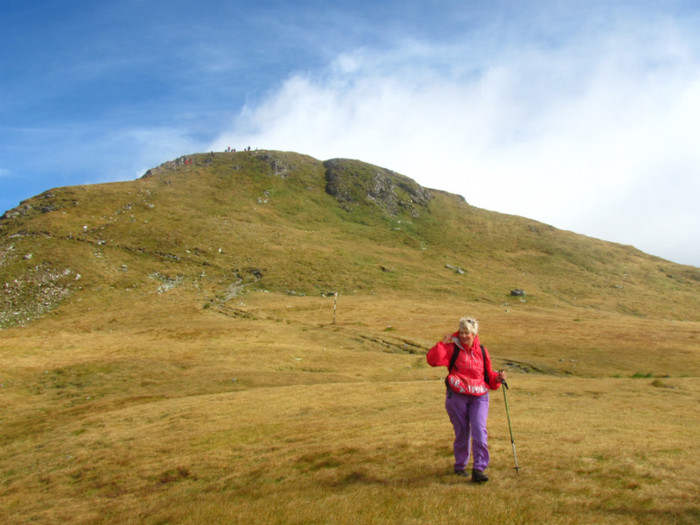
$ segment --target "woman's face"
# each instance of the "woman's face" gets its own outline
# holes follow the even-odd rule
[[[461,345],[465,348],[469,348],[472,346],[474,339],[474,335],[469,332],[465,330],[459,330],[459,340]]]

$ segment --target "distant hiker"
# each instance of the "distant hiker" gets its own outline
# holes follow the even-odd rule
[[[472,317],[463,317],[459,322],[459,331],[452,334],[446,334],[426,355],[429,366],[447,366],[448,375],[445,381],[447,388],[445,406],[455,433],[453,449],[455,459],[454,468],[455,474],[467,477],[466,470],[472,448],[474,456],[473,460],[472,481],[479,483],[489,481],[484,472],[489,463],[489,454],[487,442],[487,423],[489,404],[489,390],[496,390],[506,378],[504,371],[494,373],[488,352],[480,343],[478,335],[478,322]]]

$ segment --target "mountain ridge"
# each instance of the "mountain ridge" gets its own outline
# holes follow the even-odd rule
[[[343,159],[319,160],[298,153],[260,150],[231,153],[197,153],[160,164],[135,181],[54,188],[23,202],[0,219],[0,275],[6,286],[0,304],[0,327],[28,323],[68,303],[109,294],[160,295],[176,288],[187,292],[185,301],[197,306],[231,301],[233,290],[264,290],[286,294],[313,295],[338,291],[342,293],[408,293],[435,299],[445,294],[495,304],[510,303],[510,290],[517,288],[527,293],[516,302],[542,308],[590,308],[644,317],[699,320],[700,270],[647,255],[635,248],[575,234],[525,218],[488,211],[471,206],[462,196],[423,187],[405,175],[357,160]]]

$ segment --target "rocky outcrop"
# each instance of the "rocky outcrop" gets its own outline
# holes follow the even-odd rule
[[[0,221],[7,221],[21,217],[26,218],[33,216],[60,210],[68,206],[77,206],[79,202],[63,196],[59,198],[55,192],[48,191],[29,199],[22,201],[18,207],[7,211],[0,217]]]
[[[279,157],[263,151],[264,152],[256,152],[255,157],[269,164],[273,175],[285,178],[298,167],[295,164],[287,162]]]
[[[198,154],[194,156],[183,156],[173,160],[165,162],[154,168],[152,168],[145,172],[141,178],[148,178],[153,176],[182,171],[186,168],[195,164],[203,166],[209,165],[213,162],[214,154],[213,152],[209,154]]]
[[[59,270],[47,263],[34,266],[26,271],[22,276],[4,282],[0,289],[0,330],[15,326],[25,326],[37,318],[57,308],[59,304],[72,295],[76,288],[75,282],[81,280],[81,275],[74,270],[67,268],[63,270]],[[14,247],[10,246],[4,253],[0,251],[0,263],[4,263],[7,251],[12,251]],[[22,259],[27,260],[31,259],[31,254],[25,254]]]
[[[373,203],[382,209],[386,213],[393,216],[397,215],[402,211],[406,211],[415,218],[419,217],[421,211],[426,208],[432,197],[431,192],[411,179],[395,172],[358,161],[343,159],[332,159],[323,163],[325,168],[326,192],[336,198],[347,211],[354,204],[358,205],[365,202]]]

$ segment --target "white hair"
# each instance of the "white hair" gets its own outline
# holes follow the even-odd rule
[[[477,320],[471,317],[462,317],[459,322],[459,327],[460,331],[465,331],[476,336],[478,332],[478,324]]]

